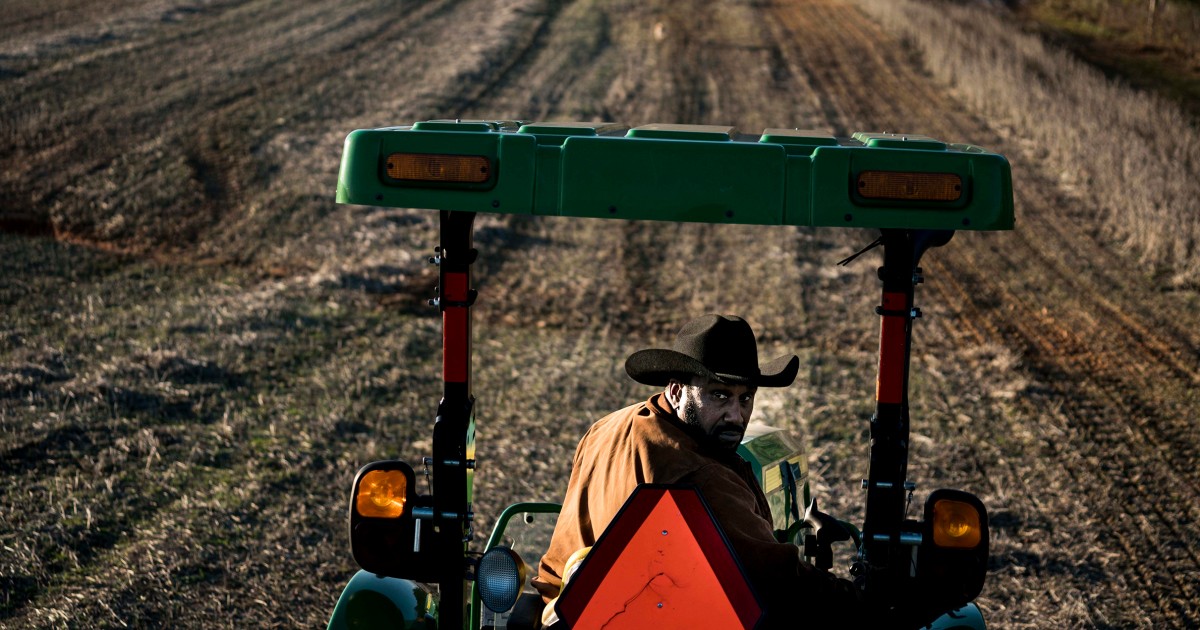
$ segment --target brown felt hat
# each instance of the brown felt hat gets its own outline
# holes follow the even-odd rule
[[[784,355],[769,362],[760,369],[755,337],[749,324],[741,318],[717,315],[704,315],[685,324],[677,335],[672,349],[647,349],[636,352],[627,359],[625,367],[630,377],[641,383],[649,385],[666,385],[672,378],[686,382],[693,376],[699,376],[726,383],[767,387],[786,387],[795,380],[800,361],[796,355]]]

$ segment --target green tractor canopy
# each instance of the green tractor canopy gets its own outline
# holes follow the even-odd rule
[[[360,566],[376,575],[438,584],[439,600],[396,598],[392,582],[381,586],[361,574],[343,594],[330,627],[348,625],[358,602],[392,602],[389,611],[416,610],[415,617],[449,628],[479,627],[479,596],[470,597],[466,581],[479,582],[489,574],[469,549],[474,518],[475,399],[471,386],[471,311],[478,295],[471,287],[471,268],[478,255],[471,237],[477,212],[685,222],[871,228],[882,234],[871,246],[882,247],[879,360],[865,516],[862,532],[810,506],[803,519],[815,530],[804,539],[804,555],[822,569],[830,567],[829,545],[852,537],[860,550],[855,565],[867,595],[887,606],[900,606],[911,592],[934,597],[942,612],[966,605],[980,593],[988,564],[987,518],[983,503],[967,492],[937,489],[927,500],[923,522],[908,518],[908,387],[912,326],[921,311],[914,307],[914,287],[924,279],[919,263],[926,250],[946,244],[956,230],[1008,230],[1014,221],[1010,168],[1005,157],[971,145],[945,143],[925,136],[860,132],[849,138],[793,129],[767,129],[760,136],[743,135],[728,127],[660,124],[635,127],[597,123],[526,123],[502,121],[426,121],[409,126],[355,131],[346,140],[337,191],[338,202],[440,210],[439,245],[430,261],[440,267],[436,305],[442,313],[444,389],[433,426],[432,457],[423,458],[422,469],[431,476],[431,494],[415,495],[415,468],[399,460],[368,464],[356,477],[350,513],[351,549]],[[799,461],[751,453],[757,461],[774,462],[755,471],[766,492],[783,485],[794,492],[772,508],[799,521],[795,482]]]
[[[924,136],[887,133],[857,133],[843,140],[821,132],[769,128],[760,136],[740,135],[731,127],[655,124],[629,128],[616,124],[428,121],[410,126],[356,131],[347,137],[337,191],[338,202],[383,206],[424,208],[476,212],[713,223],[946,230],[1007,230],[1013,225],[1010,169],[1005,157],[971,145],[945,143]]]

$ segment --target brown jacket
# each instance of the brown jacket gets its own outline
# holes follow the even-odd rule
[[[558,594],[564,563],[575,550],[593,545],[639,483],[691,483],[699,488],[768,610],[802,599],[820,608],[861,607],[861,593],[847,581],[839,580],[803,561],[795,544],[775,542],[768,504],[747,463],[733,452],[723,453],[705,448],[693,429],[678,419],[662,393],[646,401],[610,414],[593,425],[578,444],[573,469],[550,547],[540,562],[539,576],[533,582],[546,600]],[[792,615],[796,614],[795,606],[789,606]]]

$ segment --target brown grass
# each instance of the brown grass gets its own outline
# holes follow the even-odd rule
[[[1105,232],[1136,251],[1142,263],[1174,284],[1200,283],[1200,178],[1194,176],[1200,166],[1200,129],[1175,103],[1153,94],[1134,91],[1033,35],[1021,33],[1001,14],[972,5],[914,0],[858,0],[860,4],[889,28],[897,31],[922,55],[925,67],[979,114],[1025,148],[1024,155],[1011,158],[1038,161],[1054,169],[1053,174],[1065,188],[1093,207]]]
[[[1200,4],[1192,0],[1107,0],[1103,2],[1088,0],[1029,0],[1016,5],[1016,14],[1028,25],[1065,45],[1078,55],[1108,72],[1117,74],[1139,88],[1161,92],[1173,98],[1194,115],[1200,116]]]

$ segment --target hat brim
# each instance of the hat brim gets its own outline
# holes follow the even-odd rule
[[[664,386],[672,379],[684,381],[694,376],[700,376],[728,384],[751,385],[758,387],[785,387],[792,384],[798,372],[799,360],[796,355],[785,355],[777,358],[761,367],[759,375],[741,375],[716,373],[710,370],[699,361],[685,354],[670,349],[648,349],[636,352],[627,359],[625,366],[627,374],[636,381],[647,385]]]

